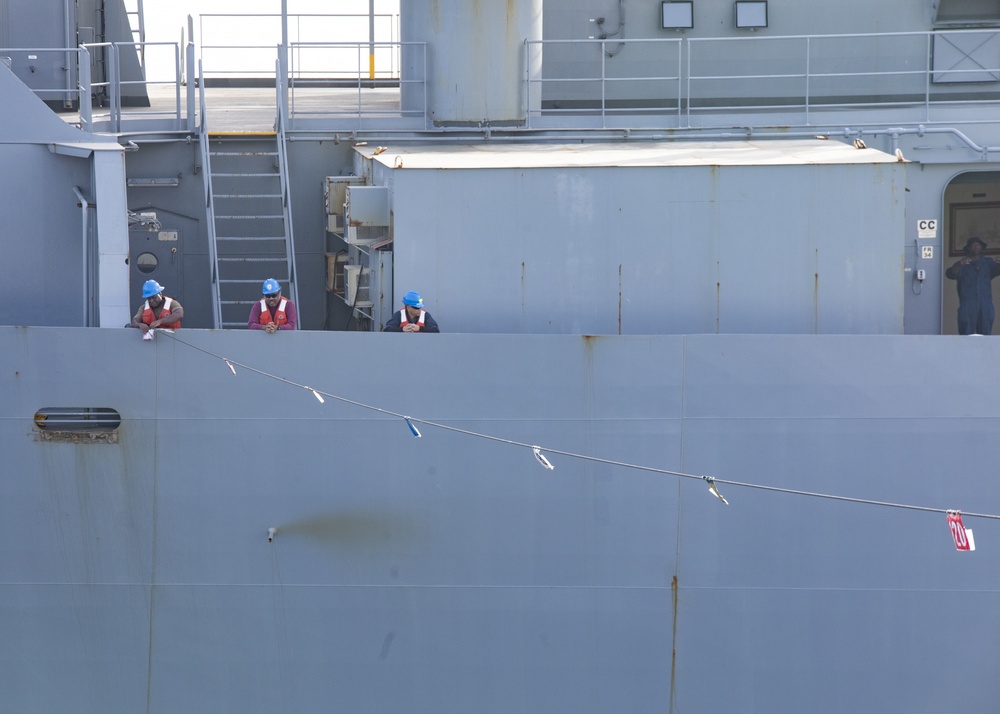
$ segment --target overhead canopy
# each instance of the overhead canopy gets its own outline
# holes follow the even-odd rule
[[[803,139],[797,140],[710,141],[571,144],[529,144],[505,145],[496,143],[453,146],[423,146],[389,147],[375,156],[376,147],[369,145],[357,147],[357,151],[389,167],[408,169],[610,167],[801,165],[895,163],[896,157],[874,149],[859,149],[836,140]]]

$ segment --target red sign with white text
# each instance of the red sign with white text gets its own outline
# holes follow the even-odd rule
[[[971,532],[966,529],[962,521],[961,513],[956,511],[951,511],[947,513],[947,521],[957,550],[966,551],[974,550],[974,546],[971,539]]]

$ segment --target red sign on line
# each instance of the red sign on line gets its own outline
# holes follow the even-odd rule
[[[961,513],[957,511],[949,511],[947,514],[947,522],[957,549],[961,551],[971,551],[975,550],[973,534],[971,530],[965,528],[962,520]]]

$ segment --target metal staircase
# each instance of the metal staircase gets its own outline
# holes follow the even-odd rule
[[[208,204],[212,225],[210,239],[214,260],[214,287],[215,327],[221,328],[245,327],[252,304],[261,298],[261,283],[269,277],[281,282],[283,294],[298,305],[293,244],[282,141],[278,134],[270,133],[209,133],[206,162],[208,167]]]
[[[146,38],[144,23],[145,24],[143,0],[126,0],[124,4],[126,15],[133,40],[136,44],[140,66],[145,76],[145,63],[144,59]]]

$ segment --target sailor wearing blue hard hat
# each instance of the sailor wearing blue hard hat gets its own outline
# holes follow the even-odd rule
[[[143,286],[142,295],[144,301],[128,326],[140,329],[144,335],[151,329],[162,328],[176,329],[181,327],[181,321],[184,315],[183,308],[178,301],[163,295],[164,288],[156,281],[151,279],[146,281]]]
[[[281,286],[275,278],[267,278],[262,285],[262,299],[254,303],[248,319],[248,329],[265,330],[270,335],[279,330],[295,330],[297,326],[297,315],[294,303],[281,295]]]
[[[440,333],[439,326],[432,316],[424,308],[424,302],[421,295],[414,291],[409,291],[403,297],[403,309],[394,313],[384,326],[383,331],[396,332],[415,332]]]
[[[995,258],[982,254],[988,247],[984,240],[976,236],[972,236],[967,240],[964,250],[964,257],[945,270],[945,277],[955,280],[959,299],[957,318],[958,331],[960,335],[991,335],[995,314],[992,292],[992,280],[1000,274],[1000,265]]]

